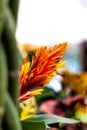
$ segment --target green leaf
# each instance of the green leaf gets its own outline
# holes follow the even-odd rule
[[[79,123],[79,121],[73,119],[65,118],[60,116],[48,114],[40,114],[42,115],[38,115],[28,119],[24,120],[24,122],[43,122],[43,121],[47,124],[45,125],[56,123],[63,123],[68,124]]]
[[[47,114],[41,114],[43,115],[38,115],[28,119],[21,121],[23,129],[24,130],[45,130],[49,129],[48,125],[56,123],[63,123],[68,124],[79,123],[79,121],[72,119],[66,118],[59,116]]]
[[[26,122],[22,121],[22,126],[23,130],[46,130],[47,126],[46,126],[44,121],[42,122]]]
[[[47,100],[48,99],[55,99],[56,97],[56,95],[54,91],[53,90],[53,89],[45,87],[42,89],[44,89],[43,94],[37,95],[35,97],[38,105],[40,106],[42,103],[43,102]]]

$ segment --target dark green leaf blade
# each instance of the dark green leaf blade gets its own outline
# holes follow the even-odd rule
[[[21,124],[22,122],[22,126],[23,130],[46,130],[46,126],[44,121],[42,122],[27,122],[29,121],[26,122],[22,121]]]

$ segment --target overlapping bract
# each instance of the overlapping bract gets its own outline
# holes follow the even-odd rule
[[[28,62],[23,65],[21,70],[20,77],[20,97],[22,98],[18,100],[22,101],[26,99],[26,92],[27,94],[27,99],[29,95],[30,98],[30,93],[29,91],[33,89],[41,88],[42,87],[50,81],[57,68],[62,66],[63,64],[63,62],[60,62],[61,59],[66,49],[67,45],[66,41],[65,43],[60,44],[56,45],[55,46],[51,48],[47,48],[45,45],[43,48],[43,46],[37,50],[35,57],[33,59],[31,64]]]

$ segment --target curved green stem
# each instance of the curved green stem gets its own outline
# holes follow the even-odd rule
[[[19,4],[19,0],[10,0],[10,7],[14,17],[15,21],[16,24],[17,22],[18,10]]]
[[[7,69],[7,64],[5,52],[2,44],[0,40],[0,128],[1,130],[2,121],[5,107],[5,96],[7,89],[8,79],[8,77],[7,72],[8,74]]]
[[[7,0],[0,0],[0,39],[1,39],[3,28],[5,24],[5,15],[7,3]]]
[[[9,10],[7,10],[6,19],[6,25],[3,32],[2,38],[4,45],[7,56],[9,71],[9,91],[12,98],[15,104],[17,105],[18,101],[17,103],[18,97],[18,89],[19,91],[18,87],[19,86],[18,83],[19,78],[18,80],[19,74],[19,54],[16,43],[15,34],[15,26],[14,21],[11,16],[11,14]]]
[[[9,94],[7,92],[6,95],[6,110],[4,123],[6,124],[3,124],[4,129],[9,130],[22,130],[19,117],[18,112],[16,109],[16,108]]]

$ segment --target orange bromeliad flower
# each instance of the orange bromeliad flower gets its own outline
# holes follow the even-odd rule
[[[64,43],[57,45],[56,45],[52,48],[47,48],[45,45],[43,48],[43,46],[37,50],[36,54],[32,61],[32,63],[28,62],[23,65],[20,73],[20,99],[19,97],[20,102],[25,100],[29,98],[31,95],[31,94],[30,90],[40,88],[44,86],[44,84],[50,83],[49,82],[51,79],[57,68],[62,66],[63,64],[63,62],[60,62],[61,59],[66,49],[67,45],[67,44],[65,41]],[[37,94],[37,92],[36,92],[32,94],[34,95],[33,96]],[[39,94],[40,93],[38,89]]]

